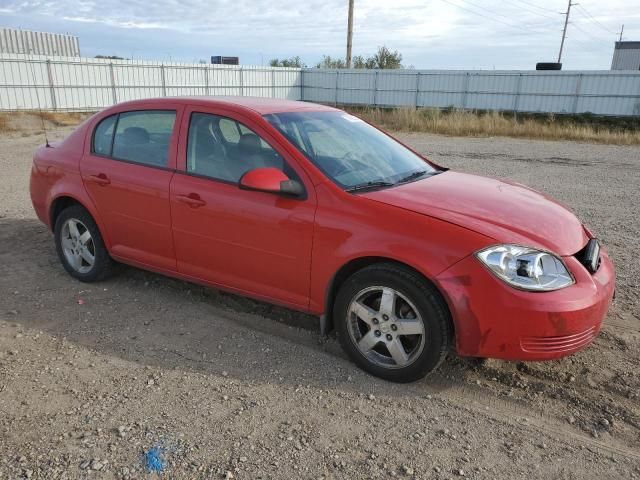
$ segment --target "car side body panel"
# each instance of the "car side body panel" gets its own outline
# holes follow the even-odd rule
[[[333,183],[261,115],[289,111],[337,111],[330,107],[298,102],[243,98],[209,98],[189,97],[126,102],[107,109],[87,120],[63,141],[39,149],[35,154],[30,183],[31,197],[37,216],[52,229],[51,213],[57,199],[67,197],[83,205],[97,222],[108,250],[115,259],[142,268],[320,315],[326,314],[336,273],[352,262],[373,257],[407,264],[435,285],[448,304],[454,324],[457,352],[464,355],[521,360],[545,360],[567,355],[587,345],[598,333],[615,291],[614,266],[603,248],[601,269],[591,275],[575,256],[591,237],[572,213],[543,195],[516,184],[450,172],[393,188],[350,194]],[[306,198],[294,199],[261,192],[240,190],[237,185],[187,174],[186,163],[189,117],[189,111],[231,116],[264,137],[295,171],[306,189]],[[148,109],[175,109],[177,113],[166,169],[101,158],[91,154],[92,133],[99,121],[114,113]],[[516,242],[553,250],[561,256],[577,283],[554,292],[528,292],[514,289],[494,276],[473,254],[494,243]],[[193,193],[210,208],[206,210],[176,198]],[[110,182],[92,183],[103,174]]]

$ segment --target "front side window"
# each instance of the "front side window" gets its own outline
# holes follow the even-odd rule
[[[293,173],[279,154],[265,141],[248,127],[234,120],[216,115],[199,113],[193,113],[190,120],[187,151],[187,171],[196,174],[230,182],[237,183],[244,173],[257,168],[268,167],[274,167],[284,171],[291,178],[295,177]]]
[[[143,111],[126,112],[119,114],[116,126],[111,155],[113,158],[153,166],[166,167],[168,162],[169,145],[171,140],[176,115],[175,111],[148,110],[150,111]]]
[[[293,112],[265,115],[265,119],[273,125],[334,182],[346,190],[355,190],[361,188],[390,186],[438,173],[429,163],[402,145],[362,120],[343,112],[331,111],[318,111],[314,112]]]

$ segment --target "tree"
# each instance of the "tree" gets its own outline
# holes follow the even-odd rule
[[[392,52],[385,46],[380,46],[376,54],[367,59],[367,68],[388,69],[398,69],[403,68],[402,63],[402,55],[396,50]],[[368,66],[370,62],[372,66]]]
[[[124,60],[124,58],[119,56],[113,55],[96,55],[95,58],[102,59],[109,59]]]
[[[316,64],[316,68],[327,69],[341,69],[346,67],[346,63],[344,59],[340,58],[333,58],[328,55],[323,55],[322,60]]]
[[[272,67],[278,67],[301,68],[306,68],[306,65],[299,56],[294,56],[296,57],[291,57],[287,59],[281,59],[275,58],[270,60],[268,64]]]
[[[399,69],[404,68],[402,64],[402,54],[396,50],[392,51],[385,46],[380,46],[374,55],[365,58],[363,55],[357,55],[353,57],[352,62],[353,68],[360,69]],[[346,68],[346,62],[340,58],[334,58],[324,54],[322,60],[316,64],[316,68],[333,69],[337,69]]]

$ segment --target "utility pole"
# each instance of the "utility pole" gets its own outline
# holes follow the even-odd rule
[[[348,19],[347,47],[346,60],[346,68],[351,68],[352,64],[352,47],[353,25],[353,20],[354,0],[349,0]]]
[[[570,0],[569,1],[567,10],[565,14],[565,20],[562,38],[559,53],[557,62],[560,63],[562,55],[568,24],[571,7],[575,5],[579,5],[576,3],[574,3]]]
[[[620,33],[619,41],[622,42],[624,29],[624,25],[623,23]]]

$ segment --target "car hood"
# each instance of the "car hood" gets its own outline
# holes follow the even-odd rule
[[[563,256],[572,255],[581,250],[589,239],[580,221],[567,208],[550,198],[521,184],[458,172],[447,171],[437,175],[395,187],[361,194],[366,198],[450,222],[490,237],[501,243],[512,243],[546,249]]]

